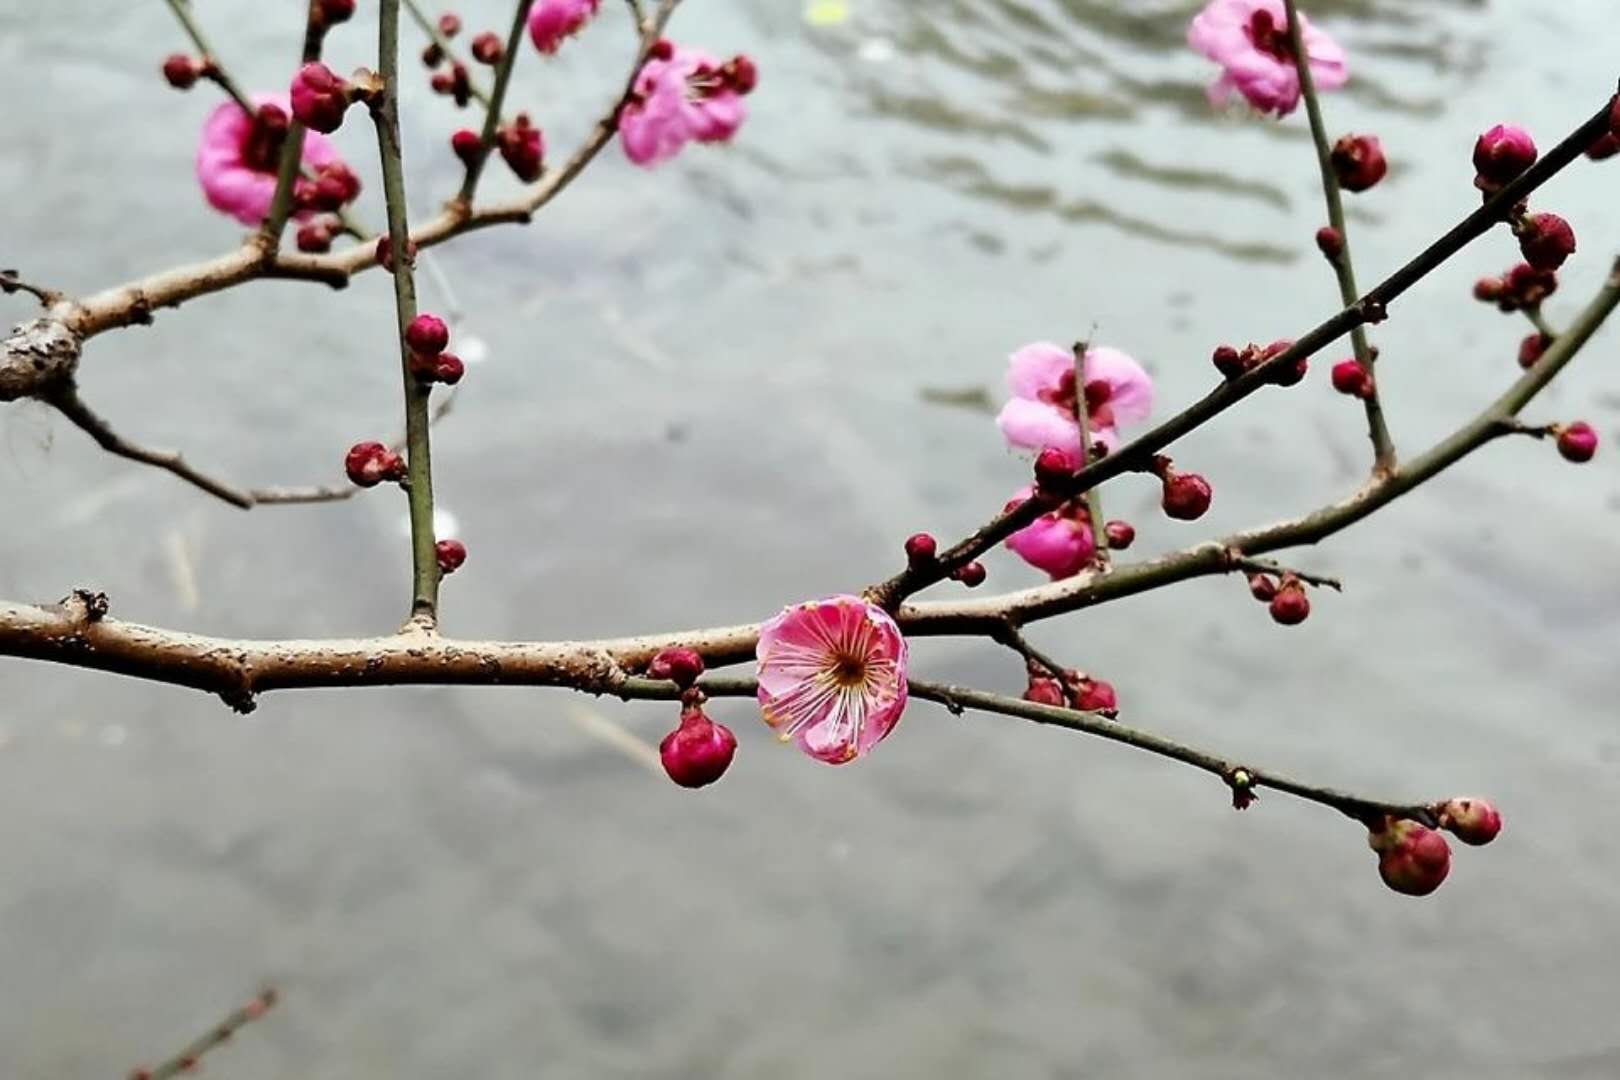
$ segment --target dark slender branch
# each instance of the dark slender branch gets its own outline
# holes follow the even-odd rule
[[[229,1041],[240,1029],[262,1018],[277,1003],[278,995],[275,989],[267,987],[247,1003],[235,1009],[206,1033],[195,1040],[165,1062],[151,1069],[137,1068],[131,1071],[129,1080],[169,1080],[173,1077],[196,1072],[204,1055]]]
[[[1270,788],[1330,807],[1369,826],[1388,817],[1413,819],[1432,826],[1437,823],[1431,805],[1373,799],[1310,784],[1221,757],[1127,725],[1098,712],[1088,712],[1030,702],[970,688],[911,680],[910,695],[938,703],[958,714],[967,709],[996,713],[1105,738],[1186,764],[1217,776],[1231,788]]]
[[[1046,670],[1052,678],[1062,680],[1066,669],[1048,654],[1033,645],[1014,623],[1007,621],[990,630],[990,635],[994,640],[1016,652],[1025,659],[1027,665],[1038,666]]]
[[[1329,259],[1339,285],[1341,302],[1347,307],[1354,304],[1359,294],[1355,276],[1348,228],[1342,204],[1341,188],[1331,158],[1332,150],[1309,63],[1295,0],[1285,0],[1289,37],[1315,148],[1330,226],[1339,234],[1339,252]],[[1398,460],[1383,414],[1379,390],[1375,380],[1364,402],[1369,435],[1374,451],[1374,473],[1384,473],[1393,468]],[[1373,376],[1376,354],[1369,344],[1364,326],[1356,325],[1350,329],[1353,352],[1358,363],[1369,376]]]
[[[497,131],[500,127],[502,110],[517,56],[521,50],[523,35],[533,0],[518,0],[505,49],[496,68],[494,85],[481,134],[479,153],[468,165],[457,199],[462,206],[470,206],[485,165],[494,147]]]
[[[1530,168],[1365,295],[1295,340],[1292,346],[1234,380],[1227,381],[1178,414],[1060,484],[1053,484],[1056,494],[1073,497],[1124,472],[1143,469],[1154,454],[1272,382],[1276,374],[1315,353],[1356,326],[1383,318],[1388,306],[1429,273],[1504,218],[1511,208],[1581,155],[1589,145],[1608,129],[1609,106],[1607,102]],[[1044,511],[1038,500],[1029,500],[999,515],[925,566],[906,570],[865,590],[871,600],[891,609],[917,591],[943,579],[1033,521]]]

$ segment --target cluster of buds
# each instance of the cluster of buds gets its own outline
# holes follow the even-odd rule
[[[1232,381],[1292,347],[1293,340],[1281,339],[1264,346],[1251,343],[1241,350],[1229,345],[1218,346],[1212,353],[1212,363],[1225,379]],[[1293,365],[1285,365],[1271,376],[1271,381],[1280,386],[1292,386],[1303,380],[1308,372],[1308,357],[1300,357]]]
[[[406,328],[405,343],[409,352],[409,369],[419,381],[429,384],[437,382],[452,385],[460,381],[465,371],[464,362],[458,357],[445,351],[448,345],[450,334],[448,326],[438,317],[424,313],[416,316]]]
[[[1473,162],[1476,172],[1474,184],[1487,198],[1528,169],[1537,160],[1538,152],[1532,137],[1524,129],[1513,125],[1496,125],[1481,135],[1476,142],[1473,154]]]
[[[1558,280],[1555,271],[1538,269],[1528,263],[1519,263],[1500,277],[1484,277],[1475,282],[1473,297],[1483,302],[1494,303],[1503,313],[1536,308],[1558,288]]]
[[[1084,711],[1101,712],[1111,715],[1117,710],[1117,696],[1113,686],[1109,683],[1073,669],[1062,670],[1056,678],[1047,667],[1031,659],[1027,665],[1028,683],[1022,697],[1033,703]]]
[[[1348,358],[1334,365],[1331,371],[1331,382],[1334,390],[1346,395],[1364,399],[1371,399],[1376,394],[1375,381],[1371,371],[1354,358]]]
[[[431,87],[438,94],[451,97],[458,107],[466,107],[472,99],[472,89],[470,73],[463,63],[452,61],[446,70],[438,70],[447,58],[444,50],[437,41],[432,41],[423,49],[422,60],[425,66],[434,72],[431,77]],[[457,14],[446,12],[440,16],[437,24],[440,34],[446,39],[454,38],[462,29],[462,21]],[[500,40],[495,37],[496,46],[500,47]]]
[[[1388,165],[1379,139],[1372,135],[1346,135],[1337,140],[1330,151],[1330,161],[1340,187],[1349,192],[1362,192],[1376,185],[1387,173]]]
[[[1423,896],[1434,892],[1448,875],[1451,861],[1451,849],[1440,830],[1449,831],[1463,843],[1472,846],[1488,844],[1501,832],[1501,815],[1489,800],[1472,797],[1450,799],[1431,808],[1440,829],[1433,828],[1411,819],[1386,817],[1369,828],[1369,846],[1377,853],[1380,877],[1390,889],[1408,895]]]
[[[519,113],[513,121],[498,128],[496,132],[496,144],[503,159],[521,181],[531,183],[539,179],[543,170],[544,141],[541,130],[533,125],[527,113]]]
[[[678,727],[666,735],[660,744],[660,759],[669,778],[681,787],[698,788],[715,782],[728,770],[738,743],[729,728],[710,719],[702,710],[707,696],[694,684],[705,668],[703,658],[694,649],[677,647],[662,650],[650,661],[646,673],[649,678],[671,681],[681,690],[681,712]]]
[[[300,177],[294,185],[294,205],[299,210],[324,215],[333,214],[359,197],[362,187],[359,177],[343,161],[334,161],[317,168],[311,178]],[[332,216],[316,216],[304,222],[297,231],[296,242],[299,250],[310,253],[323,253],[330,250],[334,237],[342,230],[341,222]]]
[[[219,73],[212,60],[206,57],[199,58],[177,53],[169,56],[163,61],[162,70],[165,79],[174,88],[184,90],[191,88],[201,78],[215,77]]]
[[[324,64],[317,61],[306,64],[297,72],[291,84],[290,95],[293,116],[308,128],[326,134],[334,133],[341,125],[350,105],[358,101],[372,102],[382,91],[381,81],[374,74],[364,71],[358,72],[354,81],[343,79]]]
[[[353,445],[345,456],[345,471],[349,479],[360,488],[371,488],[385,481],[400,482],[407,477],[407,467],[403,458],[380,442],[366,441]]]
[[[1304,583],[1294,574],[1285,572],[1279,579],[1264,573],[1254,573],[1248,579],[1249,592],[1255,600],[1267,604],[1272,619],[1280,625],[1291,626],[1300,624],[1308,618],[1311,608],[1310,602]]]
[[[908,538],[904,545],[908,569],[914,572],[926,572],[937,564],[937,541],[930,533],[917,533]],[[955,570],[949,575],[951,579],[960,582],[970,588],[976,587],[986,580],[987,572],[983,564],[975,560]]]
[[[1210,507],[1212,500],[1212,488],[1206,479],[1199,474],[1178,472],[1173,466],[1171,459],[1163,455],[1156,455],[1151,464],[1150,471],[1160,478],[1162,485],[1161,505],[1166,515],[1173,519],[1191,521],[1202,517]]]

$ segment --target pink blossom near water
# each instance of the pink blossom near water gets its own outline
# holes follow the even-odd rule
[[[1041,517],[1006,540],[1006,546],[1031,565],[1049,574],[1054,581],[1074,576],[1090,564],[1096,552],[1093,528],[1082,501],[1076,500]],[[1033,496],[1034,487],[1025,487],[1007,504],[1009,510]]]
[[[1012,396],[997,417],[998,426],[1011,447],[1037,451],[1052,447],[1080,456],[1079,425],[1075,415],[1077,382],[1072,350],[1045,342],[1026,345],[1010,356],[1007,383]],[[1119,425],[1145,419],[1151,412],[1154,395],[1152,380],[1136,361],[1119,350],[1099,345],[1088,349],[1083,363],[1089,432],[1093,443],[1100,442],[1111,449],[1119,444]]]
[[[630,161],[649,168],[675,157],[691,140],[708,143],[729,141],[747,117],[743,95],[753,83],[738,81],[735,65],[723,65],[701,51],[671,45],[667,58],[655,55],[646,62],[636,78],[633,93],[619,114],[621,141]]]
[[[567,38],[579,32],[600,8],[600,0],[537,0],[529,14],[528,29],[532,42],[542,53],[553,54]]]
[[[206,120],[196,156],[196,175],[209,205],[249,226],[258,225],[268,213],[274,195],[281,141],[272,128],[248,114],[232,101],[219,105]],[[305,133],[302,162],[312,170],[341,161],[334,144],[321,133],[310,131]],[[259,95],[252,100],[262,112],[267,105],[280,110],[283,121],[290,113],[287,95]]]
[[[1293,111],[1300,101],[1301,89],[1288,31],[1284,0],[1211,0],[1189,25],[1188,42],[1195,50],[1222,66],[1222,74],[1208,89],[1208,96],[1215,105],[1224,105],[1236,90],[1258,111],[1283,116]],[[1349,80],[1345,52],[1333,38],[1317,28],[1301,13],[1299,17],[1301,34],[1314,84],[1319,91],[1339,88]]]
[[[789,607],[761,627],[757,650],[758,700],[766,723],[785,741],[793,740],[808,756],[830,764],[842,764],[866,754],[894,729],[907,703],[908,644],[894,621],[883,609],[854,596],[841,595]]]

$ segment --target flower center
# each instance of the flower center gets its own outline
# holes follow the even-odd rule
[[[852,653],[839,652],[835,657],[831,673],[831,678],[835,685],[843,689],[857,688],[865,684],[868,672],[866,657]]]
[[[1085,401],[1090,428],[1112,428],[1115,422],[1110,403],[1114,389],[1106,380],[1096,379],[1087,382],[1084,387]],[[1056,387],[1040,390],[1037,395],[1038,399],[1053,406],[1065,414],[1078,419],[1078,400],[1076,392],[1076,380],[1073,370],[1062,372]]]
[[[1275,24],[1272,14],[1265,10],[1256,10],[1243,30],[1256,49],[1269,55],[1280,62],[1294,63],[1294,56],[1286,25],[1279,27]]]

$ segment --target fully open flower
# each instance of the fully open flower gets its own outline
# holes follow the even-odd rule
[[[565,39],[578,32],[597,11],[601,0],[538,0],[531,9],[528,21],[528,29],[532,42],[542,53],[554,54]]]
[[[792,606],[762,626],[757,647],[758,698],[765,721],[785,740],[794,740],[807,755],[830,764],[843,764],[867,753],[895,727],[907,702],[907,643],[893,619],[882,609],[853,596],[843,595]]]
[[[997,424],[1011,446],[1038,451],[1051,446],[1078,456],[1080,451],[1079,425],[1076,416],[1076,376],[1072,351],[1050,343],[1036,343],[1023,347],[1011,356],[1007,384],[1013,396],[998,414]],[[1084,389],[1091,441],[1112,448],[1119,444],[1118,425],[1147,418],[1151,411],[1153,399],[1152,380],[1135,360],[1117,349],[1094,346],[1086,351],[1084,362]]]
[[[196,175],[211,206],[248,225],[257,225],[268,213],[276,187],[278,163],[289,121],[287,96],[263,95],[254,99],[257,111],[252,117],[232,101],[217,106],[205,123],[196,159]],[[302,157],[305,166],[312,170],[340,163],[338,153],[329,139],[315,131],[305,133]]]
[[[634,88],[619,116],[621,139],[628,158],[636,164],[650,167],[674,157],[689,141],[718,142],[730,140],[748,115],[742,97],[752,89],[758,77],[753,64],[741,56],[724,65],[703,52],[669,45],[662,55],[654,54],[638,73]]]
[[[1297,107],[1301,93],[1283,0],[1211,0],[1189,25],[1188,42],[1194,49],[1222,66],[1223,74],[1207,89],[1210,100],[1218,106],[1227,102],[1235,89],[1258,111],[1286,115]],[[1349,79],[1343,50],[1329,35],[1315,28],[1301,13],[1300,28],[1313,81],[1318,90],[1338,88]]]
[[[1095,539],[1090,518],[1083,499],[1075,499],[1044,515],[1007,539],[1006,545],[1028,563],[1046,572],[1055,580],[1071,577],[1089,565],[1095,553]],[[1026,487],[1008,503],[1006,509],[1011,510],[1033,496],[1033,488]]]

